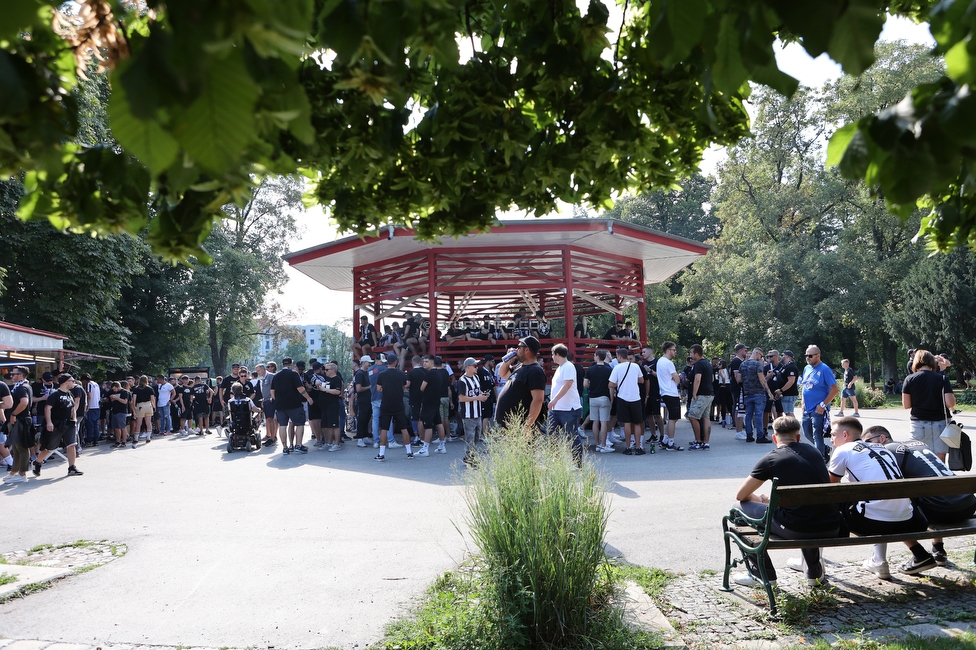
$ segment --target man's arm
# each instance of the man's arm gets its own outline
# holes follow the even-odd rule
[[[76,421],[78,409],[80,405],[80,397],[73,397],[73,404],[72,415],[71,419]]]
[[[691,393],[691,398],[694,399],[697,397],[697,393],[700,385],[702,376],[700,373],[696,373],[693,383]],[[738,499],[741,501],[742,499]]]
[[[836,383],[830,386],[829,392],[823,403],[829,405],[837,395],[839,391],[838,387]],[[823,409],[818,405],[816,408],[819,414],[825,412],[825,409]]]
[[[544,400],[544,389],[537,389],[531,391],[532,400],[526,420],[526,426],[530,427],[534,425],[541,411]]]
[[[787,378],[787,382],[780,390],[785,392],[785,391],[790,389],[796,382],[796,375]]]
[[[48,431],[53,431],[53,423],[51,419],[51,415],[52,407],[50,404],[46,404],[44,408],[44,416],[46,427]]]
[[[736,500],[741,502],[748,501],[752,501],[764,503],[768,503],[768,496],[756,494],[756,490],[763,485],[764,481],[755,478],[751,476],[746,478],[736,494]]]
[[[613,382],[608,382],[608,386],[610,395],[611,403],[615,399],[617,390],[617,384]]]
[[[772,393],[769,389],[765,376],[761,369],[757,374],[757,375],[768,397],[772,398],[773,397]]]

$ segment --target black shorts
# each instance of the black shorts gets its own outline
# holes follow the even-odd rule
[[[640,399],[632,402],[622,400],[618,397],[615,401],[617,403],[617,422],[623,424],[627,423],[638,424],[642,424],[644,419],[642,405]]]
[[[382,430],[384,424],[392,422],[392,431],[410,430],[411,427],[403,408],[395,409],[388,409],[380,407],[380,426]]]
[[[321,426],[324,428],[337,428],[340,424],[340,406],[338,401],[334,401],[334,402],[324,405],[321,410]],[[310,419],[311,417],[311,408],[310,410]]]
[[[851,532],[861,535],[907,533],[925,531],[928,527],[928,521],[920,508],[913,506],[913,516],[907,520],[893,522],[876,520],[868,518],[859,510],[857,503],[841,504],[841,511],[847,526]]]
[[[308,407],[308,420],[322,420],[322,411],[321,407],[315,404],[310,404]]]
[[[650,417],[655,416],[659,417],[661,414],[661,397],[658,393],[647,397],[645,405],[645,416]]]
[[[921,502],[916,507],[920,508],[930,523],[937,524],[955,524],[972,518],[976,512],[976,504],[964,509],[957,511],[949,512],[934,510],[928,507],[927,508],[925,502]]]
[[[437,404],[424,405],[421,410],[421,417],[420,419],[425,429],[431,429],[442,422],[440,414],[440,406],[438,402]]]
[[[54,424],[53,431],[47,431],[45,426],[41,433],[40,442],[40,449],[45,450],[52,451],[62,447],[66,449],[71,446],[77,444],[76,427],[76,421],[62,421]]]
[[[415,422],[422,420],[422,404],[418,402],[419,403],[410,403],[410,419]]]
[[[668,418],[672,420],[679,420],[681,417],[681,402],[679,397],[667,396],[662,396],[662,399],[667,409]]]

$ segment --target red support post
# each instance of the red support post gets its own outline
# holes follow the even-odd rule
[[[428,293],[430,305],[430,312],[429,317],[430,323],[428,352],[436,357],[437,351],[437,338],[436,334],[437,330],[437,287],[434,252],[431,248],[427,253],[428,276]]]
[[[567,348],[576,355],[576,348],[574,334],[575,325],[574,320],[573,293],[573,285],[571,252],[569,248],[564,246],[562,250],[563,264],[564,286],[565,295],[564,300],[564,334],[567,340]]]

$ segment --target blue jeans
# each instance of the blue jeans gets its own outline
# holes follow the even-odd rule
[[[797,400],[797,396],[784,396],[781,398],[781,402],[783,410],[783,414],[793,416],[795,408],[795,404]]]
[[[815,446],[822,455],[825,451],[825,447],[822,433],[824,422],[824,415],[816,412],[816,410],[810,411],[805,410],[803,414],[801,423],[804,436]]]
[[[159,429],[161,435],[169,434],[172,429],[171,411],[169,405],[158,407],[159,423]]]
[[[755,429],[757,437],[765,437],[766,432],[763,428],[762,419],[766,401],[766,395],[762,394],[752,394],[744,396],[744,403],[746,411],[744,419],[745,430],[748,437],[752,437]]]
[[[86,443],[91,444],[97,442],[99,435],[99,431],[100,409],[90,409],[86,411],[85,424],[86,422],[85,437]]]
[[[582,465],[583,445],[582,438],[576,434],[580,421],[580,416],[583,409],[573,409],[571,410],[550,410],[549,413],[547,432],[550,436],[562,435],[570,438],[572,443],[572,451],[574,462],[578,467]]]
[[[371,401],[372,411],[372,435],[375,444],[379,444],[380,438],[380,432],[381,428],[380,423],[380,412],[381,400]],[[388,424],[386,428],[388,432],[393,430],[393,421],[392,419],[384,424]]]

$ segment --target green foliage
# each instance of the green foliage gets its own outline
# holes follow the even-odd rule
[[[886,402],[886,396],[883,389],[879,388],[872,388],[861,381],[855,382],[855,389],[856,395],[860,408],[878,408],[884,406]]]
[[[17,581],[17,577],[12,574],[4,572],[0,572],[0,586],[4,585],[11,584]]]
[[[852,75],[861,75],[875,60],[874,47],[888,11],[929,23],[949,66],[941,83],[916,85],[907,103],[838,131],[829,156],[848,175],[880,187],[890,208],[906,219],[920,196],[934,208],[920,230],[942,248],[973,239],[976,220],[969,189],[975,102],[967,92],[974,73],[970,0],[892,3],[875,0],[788,2],[781,0],[623,3],[627,13],[619,35],[608,34],[609,0],[592,0],[583,14],[572,0],[493,2],[386,0],[366,3],[302,0],[183,0],[140,4],[116,2],[79,55],[114,39],[128,48],[107,51],[112,98],[105,100],[117,147],[96,146],[82,134],[86,123],[72,91],[78,81],[75,53],[52,25],[57,2],[10,0],[0,30],[0,175],[27,174],[21,217],[51,219],[56,226],[107,233],[139,232],[149,223],[152,249],[168,258],[210,260],[206,241],[225,204],[244,206],[263,175],[301,171],[314,181],[313,198],[329,209],[341,228],[363,234],[391,222],[413,226],[422,238],[464,234],[493,224],[497,211],[514,208],[538,215],[551,212],[559,201],[605,207],[615,192],[667,190],[694,173],[708,145],[733,145],[747,135],[748,117],[743,105],[753,82],[790,96],[798,83],[776,67],[774,38],[798,41],[813,57],[825,52]],[[471,55],[460,60],[460,39],[471,43]]]
[[[570,448],[564,441],[528,438],[514,425],[492,437],[476,471],[470,474],[465,500],[469,510],[467,521],[472,536],[482,555],[499,626],[515,647],[537,647],[541,645],[562,645],[591,634],[590,609],[604,559],[603,543],[608,514],[603,478],[588,465],[582,472],[574,470]]]

